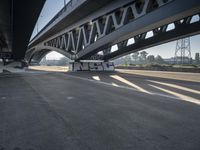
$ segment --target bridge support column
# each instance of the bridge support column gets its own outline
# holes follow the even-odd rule
[[[114,63],[115,62],[71,62],[69,68],[70,71],[75,71],[73,72],[80,71],[113,71],[115,70]]]

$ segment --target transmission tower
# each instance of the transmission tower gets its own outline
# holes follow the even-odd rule
[[[174,59],[174,63],[177,64],[185,64],[190,63],[191,59],[191,50],[190,43],[190,39],[189,37],[187,38],[181,39],[177,41],[176,46]]]

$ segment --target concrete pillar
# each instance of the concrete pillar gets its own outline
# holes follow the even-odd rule
[[[76,72],[77,71],[113,71],[115,70],[114,66],[114,62],[71,62],[69,66],[69,70],[72,71]]]

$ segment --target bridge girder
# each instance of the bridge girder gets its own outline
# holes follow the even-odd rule
[[[199,30],[200,24],[200,20],[196,22],[192,23],[191,22],[192,16],[191,16],[184,18],[173,23],[156,28],[151,31],[146,32],[139,35],[133,37],[134,41],[134,43],[124,45],[120,47],[118,45],[122,43],[121,42],[116,44],[118,47],[118,50],[114,51],[116,52],[111,52],[101,57],[101,59],[106,60],[116,59],[117,58],[126,55],[130,53],[136,52],[140,50],[155,46],[186,37],[198,34],[200,33],[200,28]],[[152,33],[151,37],[147,37],[147,33],[151,33],[149,32],[153,32]],[[168,28],[170,25],[174,27],[175,28]],[[124,41],[122,41],[128,43],[128,39]]]
[[[122,3],[120,7],[114,9],[107,13],[97,17],[92,19],[86,20],[84,18],[84,22],[79,21],[81,24],[67,28],[54,36],[47,39],[41,43],[39,47],[36,44],[37,50],[32,52],[31,56],[37,51],[44,50],[44,49],[56,51],[63,54],[69,58],[76,61],[88,59],[96,59],[107,60],[111,59],[136,51],[173,40],[186,36],[198,34],[200,30],[199,22],[191,24],[191,16],[200,13],[200,1],[194,0],[147,0],[142,1],[125,1],[128,3]],[[173,30],[167,32],[167,26],[173,22],[174,26],[175,26]],[[127,40],[134,37],[135,43],[131,45],[127,45]],[[111,47],[116,44],[118,45],[118,50],[114,52],[111,52]],[[146,38],[146,34],[151,31],[154,35],[150,38]],[[118,2],[119,5],[119,1],[113,1],[113,5]],[[112,8],[112,3],[107,7]],[[97,54],[102,51],[101,55]],[[187,30],[183,30],[186,26]]]

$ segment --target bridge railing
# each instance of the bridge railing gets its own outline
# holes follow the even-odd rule
[[[34,40],[37,36],[50,26],[51,24],[55,22],[55,20],[57,20],[62,14],[63,16],[63,12],[64,13],[71,8],[73,7],[71,6],[73,6],[79,1],[81,0],[71,0],[56,14],[41,30],[40,30],[30,42]]]

